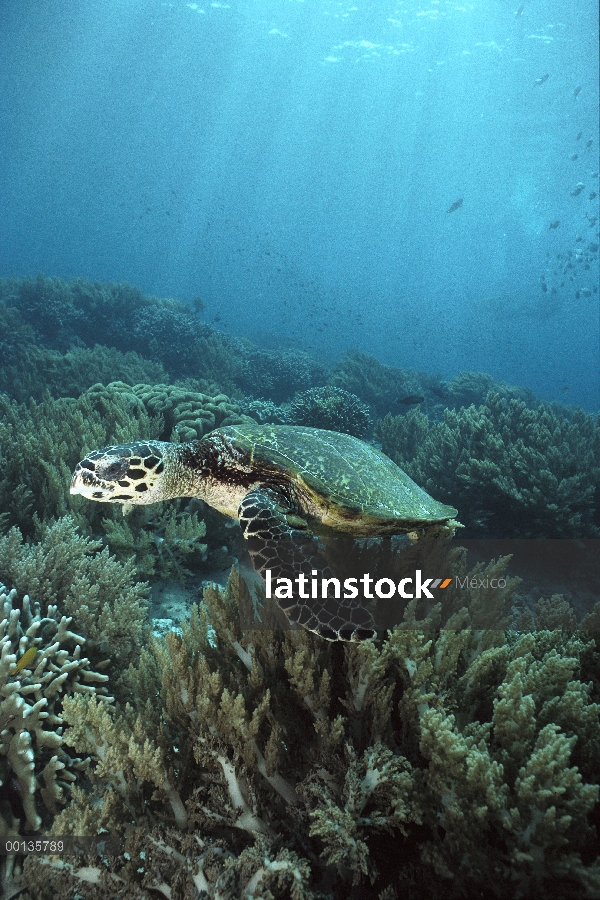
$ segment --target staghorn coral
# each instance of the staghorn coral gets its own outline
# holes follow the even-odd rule
[[[65,703],[66,743],[93,758],[91,795],[76,789],[70,806],[54,819],[53,833],[93,833],[102,828],[126,838],[125,853],[100,862],[90,856],[66,864],[32,857],[26,862],[26,883],[39,898],[76,891],[87,900],[118,893],[121,898],[179,897],[238,898],[303,898],[476,897],[596,896],[600,887],[600,868],[591,816],[598,798],[599,707],[592,699],[600,684],[595,642],[561,630],[522,634],[501,630],[503,610],[490,632],[473,627],[469,610],[473,596],[465,595],[460,622],[449,620],[445,629],[420,627],[411,614],[382,641],[343,646],[323,642],[305,631],[275,630],[276,610],[262,606],[263,629],[240,631],[238,607],[254,604],[234,571],[226,591],[212,586],[182,632],[152,642],[129,673],[133,704],[113,712],[93,698],[71,697]]]
[[[0,582],[0,785],[3,797],[0,803],[0,829],[3,835],[35,832],[68,802],[70,790],[80,772],[89,765],[89,759],[76,758],[69,754],[64,743],[62,709],[66,698],[75,695],[101,697],[103,703],[112,702],[105,685],[109,676],[93,671],[87,658],[81,656],[85,638],[70,630],[72,618],[59,615],[57,606],[50,604],[43,617],[39,601],[32,602],[26,593],[19,603],[16,589],[9,592]]]
[[[543,403],[535,411],[515,399],[507,404],[496,394],[489,394],[483,406],[445,412],[443,423],[431,423],[418,410],[401,417],[386,416],[377,426],[376,433],[384,451],[419,484],[443,502],[452,502],[459,510],[461,520],[468,530],[464,536],[574,538],[600,536],[600,422],[576,409],[570,418],[560,417]]]
[[[94,665],[102,664],[115,678],[126,669],[131,658],[139,653],[149,635],[147,585],[137,581],[133,561],[119,562],[102,543],[79,535],[73,518],[66,517],[42,528],[39,543],[25,543],[19,528],[13,527],[0,541],[0,579],[16,587],[20,593],[27,591],[43,606],[57,606],[73,620],[73,628],[86,637],[88,654]]]
[[[288,419],[291,424],[332,430],[353,435],[360,438],[364,437],[372,425],[372,421],[368,407],[360,401],[356,395],[337,387],[325,386],[298,393],[288,405]]]

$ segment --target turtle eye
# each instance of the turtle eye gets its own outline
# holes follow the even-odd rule
[[[118,480],[128,470],[128,461],[122,459],[120,460],[116,460],[109,464],[98,472],[101,478],[108,480]]]

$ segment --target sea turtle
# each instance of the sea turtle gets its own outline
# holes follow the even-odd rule
[[[378,536],[451,529],[457,510],[432,499],[380,450],[350,435],[319,429],[281,425],[242,424],[216,429],[197,441],[178,444],[149,440],[95,450],[76,466],[69,491],[97,501],[128,505],[147,504],[177,497],[198,497],[225,515],[239,520],[255,569],[263,577],[292,579],[302,573],[309,575],[314,568],[331,575],[318,548],[316,536],[340,533],[356,537]],[[330,640],[359,640],[373,635],[373,618],[359,601],[329,597],[322,601],[306,597],[299,581],[298,595],[278,601],[289,619]]]

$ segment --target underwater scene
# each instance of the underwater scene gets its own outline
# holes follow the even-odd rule
[[[600,394],[598,6],[591,0],[142,0],[2,0],[0,27],[0,900],[439,900],[600,898]]]

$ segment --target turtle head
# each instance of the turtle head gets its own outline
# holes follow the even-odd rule
[[[72,478],[70,488],[70,494],[79,494],[89,499],[101,502],[141,505],[150,504],[173,496],[167,489],[165,473],[168,444],[156,441],[146,441],[117,446],[109,446],[92,452],[76,465]]]

